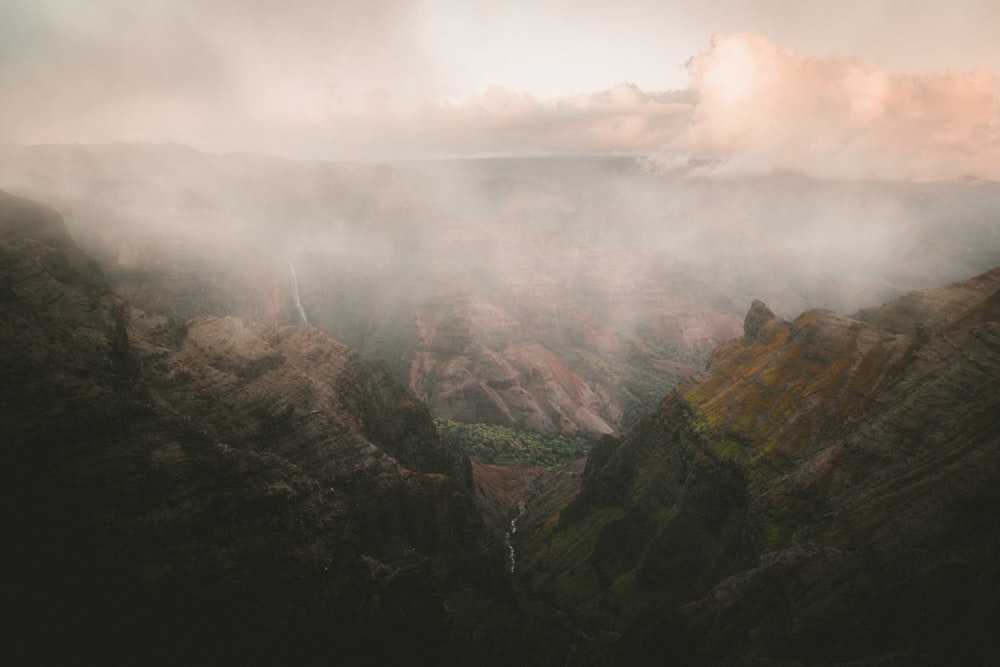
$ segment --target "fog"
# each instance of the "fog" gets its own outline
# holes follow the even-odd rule
[[[668,165],[693,158],[726,158],[730,170],[763,171],[776,167],[835,177],[936,178],[964,174],[998,178],[1000,135],[995,27],[1000,21],[1000,6],[990,0],[967,0],[944,4],[925,0],[856,2],[769,0],[719,2],[629,0],[612,6],[596,0],[487,3],[464,3],[451,0],[311,0],[177,3],[154,0],[6,0],[0,32],[0,141],[17,144],[136,142],[176,142],[215,152],[255,151],[297,158],[371,160],[505,154],[658,154]]]
[[[714,345],[741,333],[742,316],[755,297],[786,318],[818,306],[848,313],[914,289],[966,278],[1000,263],[1000,58],[990,26],[999,19],[994,3],[873,2],[848,11],[831,2],[625,2],[611,11],[605,3],[498,3],[476,9],[453,1],[246,2],[15,1],[6,3],[0,41],[0,187],[57,208],[76,240],[100,263],[115,290],[141,308],[167,316],[236,315],[277,325],[315,325],[371,357],[380,358],[441,416],[571,432],[621,430],[681,377],[697,371]]]
[[[100,264],[116,291],[143,310],[183,319],[207,315],[234,315],[276,325],[315,325],[372,358],[381,359],[440,416],[556,431],[617,432],[650,407],[681,377],[698,371],[715,345],[742,333],[742,319],[752,299],[762,298],[780,315],[790,318],[817,306],[846,313],[882,302],[907,290],[963,279],[1000,263],[1000,183],[971,178],[924,181],[822,179],[786,170],[759,174],[717,173],[706,163],[670,169],[657,158],[586,156],[472,158],[375,163],[309,162],[238,153],[218,155],[175,145],[121,145],[16,147],[0,150],[0,181],[5,189],[49,204],[64,214],[70,233]]]

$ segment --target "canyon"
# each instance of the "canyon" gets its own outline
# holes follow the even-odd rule
[[[0,231],[0,367],[3,371],[4,488],[6,645],[12,655],[42,662],[454,664],[510,665],[767,664],[976,664],[1000,653],[991,629],[1000,618],[1000,419],[1000,185],[968,179],[935,183],[821,182],[788,173],[723,181],[654,173],[636,159],[502,159],[365,165],[291,162],[263,156],[213,156],[180,146],[3,147],[1,158]],[[589,456],[561,469],[472,461],[435,427],[434,418],[594,437]]]
[[[386,360],[391,372],[442,418],[564,433],[619,433],[648,411],[680,380],[701,369],[713,347],[740,334],[743,314],[756,297],[787,317],[814,306],[847,312],[923,287],[954,281],[991,268],[1000,250],[1000,234],[993,222],[1000,211],[1000,187],[973,179],[922,183],[816,180],[788,173],[736,178],[698,178],[657,170],[635,158],[506,158],[399,162],[388,164],[296,162],[260,155],[212,155],[182,145],[8,146],[0,150],[0,183],[13,193],[47,203],[62,213],[72,237],[99,263],[113,290],[147,312],[184,319],[207,315],[239,317],[270,324],[308,322],[370,358]]]
[[[4,435],[4,527],[5,652],[16,661],[175,664],[315,662],[346,658],[355,664],[395,664],[410,656],[421,662],[457,663],[499,660],[495,637],[517,618],[513,587],[505,575],[503,544],[488,528],[477,505],[469,460],[439,441],[427,409],[391,379],[385,365],[372,364],[311,326],[272,326],[231,317],[206,316],[183,321],[139,311],[110,292],[98,267],[73,244],[55,212],[0,192],[0,277],[3,285],[0,365],[4,370],[2,423]]]

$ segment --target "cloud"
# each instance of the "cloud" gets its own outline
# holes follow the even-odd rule
[[[994,178],[1000,177],[1000,78],[988,70],[965,71],[949,70],[916,74],[890,74],[857,58],[812,58],[773,45],[765,36],[749,34],[715,36],[709,51],[690,60],[688,66],[697,100],[687,128],[667,143],[659,158],[670,165],[689,157],[721,160],[720,171],[768,171],[776,168],[791,169],[822,176],[846,177],[937,178],[965,173]]]
[[[467,100],[439,102],[424,108],[422,120],[431,131],[433,141],[445,146],[457,138],[469,148],[477,144],[486,150],[528,150],[574,153],[613,152],[646,152],[659,146],[683,126],[691,108],[685,92],[648,93],[631,84],[620,84],[610,89],[590,94],[540,100],[526,92],[494,87]]]
[[[690,158],[717,159],[716,171],[764,171],[781,167],[826,176],[935,177],[966,173],[1000,179],[1000,82],[992,72],[947,70],[914,74],[891,72],[854,57],[815,58],[777,47],[761,35],[735,34],[715,37],[708,52],[688,60],[689,90],[658,92],[627,83],[585,94],[544,96],[511,86],[483,87],[477,94],[449,95],[454,55],[431,38],[462,33],[469,44],[481,38],[462,21],[446,30],[450,2],[411,3],[404,0],[288,0],[282,3],[219,0],[179,3],[162,0],[8,0],[0,28],[0,143],[52,143],[128,141],[177,141],[208,150],[258,150],[294,157],[375,159],[486,153],[655,153],[660,164],[686,164]],[[602,4],[589,3],[588,35],[598,41]],[[553,24],[559,14],[553,5],[536,32]],[[508,18],[507,37],[525,18],[516,13]],[[516,53],[500,52],[495,59],[521,61]],[[554,60],[586,68],[564,53]],[[665,72],[677,63],[662,61]]]
[[[180,3],[159,0],[9,0],[0,30],[0,141],[19,142],[184,141],[215,148],[244,147],[262,132],[268,134],[288,118],[320,109],[361,106],[376,89],[392,90],[397,99],[439,93],[433,63],[410,32],[413,5],[402,0],[289,0],[281,3],[216,0]]]
[[[546,99],[524,90],[494,86],[464,98],[448,97],[447,74],[415,26],[420,5],[402,0],[290,0],[281,3],[204,0],[192,4],[159,0],[10,0],[0,34],[0,141],[19,143],[94,143],[114,141],[178,141],[211,150],[259,150],[297,157],[376,158],[465,153],[516,152],[648,152],[667,142],[690,107],[685,95],[653,94],[628,84],[591,94]]]
[[[691,110],[690,93],[683,91],[649,93],[631,84],[623,84],[592,94],[542,99],[526,91],[493,86],[480,93],[463,98],[443,97],[408,109],[395,103],[391,94],[375,95],[361,108],[314,109],[283,118],[280,141],[286,150],[297,143],[304,152],[320,156],[335,153],[349,157],[366,155],[408,157],[472,154],[520,154],[543,153],[584,154],[603,153],[644,154],[657,149],[684,128]]]

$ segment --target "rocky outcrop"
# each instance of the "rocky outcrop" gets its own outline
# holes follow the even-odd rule
[[[464,664],[510,660],[525,647],[509,634],[518,621],[501,538],[484,523],[474,495],[469,461],[439,441],[427,409],[391,380],[386,368],[362,361],[356,353],[312,327],[274,326],[232,318],[203,317],[185,321],[140,312],[109,292],[97,268],[73,244],[55,213],[0,191],[0,366],[2,370],[3,488],[5,649],[13,661],[193,664],[243,663]]]
[[[854,319],[823,310],[808,311],[791,323],[772,318],[763,303],[755,303],[747,317],[747,335],[717,348],[704,375],[669,394],[659,408],[619,439],[607,439],[593,448],[579,494],[555,516],[524,519],[520,570],[522,581],[561,609],[575,610],[574,619],[596,637],[599,631],[614,633],[599,654],[616,664],[658,664],[666,654],[683,664],[903,664],[984,663],[1000,649],[990,628],[1000,619],[1000,522],[996,511],[1000,476],[1000,384],[1000,268],[964,282],[907,296]]]
[[[764,330],[775,318],[774,313],[761,301],[756,299],[752,301],[750,309],[744,320],[744,338],[745,342],[750,343],[756,342],[762,338],[764,334]]]

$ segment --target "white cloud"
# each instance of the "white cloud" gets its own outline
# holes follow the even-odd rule
[[[721,158],[729,170],[791,169],[834,176],[936,177],[964,173],[1000,178],[1000,82],[990,71],[945,70],[907,75],[852,57],[817,58],[777,47],[761,35],[739,34],[716,37],[709,51],[689,60],[690,90],[658,92],[627,83],[586,94],[548,96],[512,85],[477,88],[478,93],[450,97],[448,64],[460,57],[429,38],[459,34],[489,46],[492,59],[519,63],[514,72],[546,66],[487,34],[494,21],[507,27],[497,35],[508,36],[529,24],[537,59],[548,53],[542,35],[559,27],[559,6],[532,15],[526,3],[496,6],[478,22],[435,23],[457,8],[451,0],[419,4],[397,0],[291,0],[281,3],[217,0],[177,3],[154,0],[8,0],[0,30],[0,141],[19,143],[176,141],[211,150],[254,150],[321,158],[375,158],[472,153],[658,153],[662,162],[681,164],[689,158]],[[570,24],[586,27],[587,40],[553,39],[552,63],[585,71],[573,80],[582,82],[593,57],[580,61],[573,53],[616,48],[629,41],[611,33],[645,17],[642,44],[649,45],[652,17],[679,19],[702,4],[679,1],[668,14],[661,3],[637,2],[605,23],[604,4],[594,1]],[[649,60],[665,71],[678,66],[650,52]],[[724,19],[717,11],[701,18]]]
[[[931,178],[967,173],[994,178],[1000,177],[1000,78],[985,69],[968,72],[950,70],[917,74],[890,74],[857,58],[811,58],[777,47],[762,35],[738,34],[714,37],[710,51],[688,62],[697,101],[688,128],[665,145],[662,159],[675,164],[680,156],[722,159],[724,170],[761,171],[777,168],[794,169],[818,175],[844,177]]]

